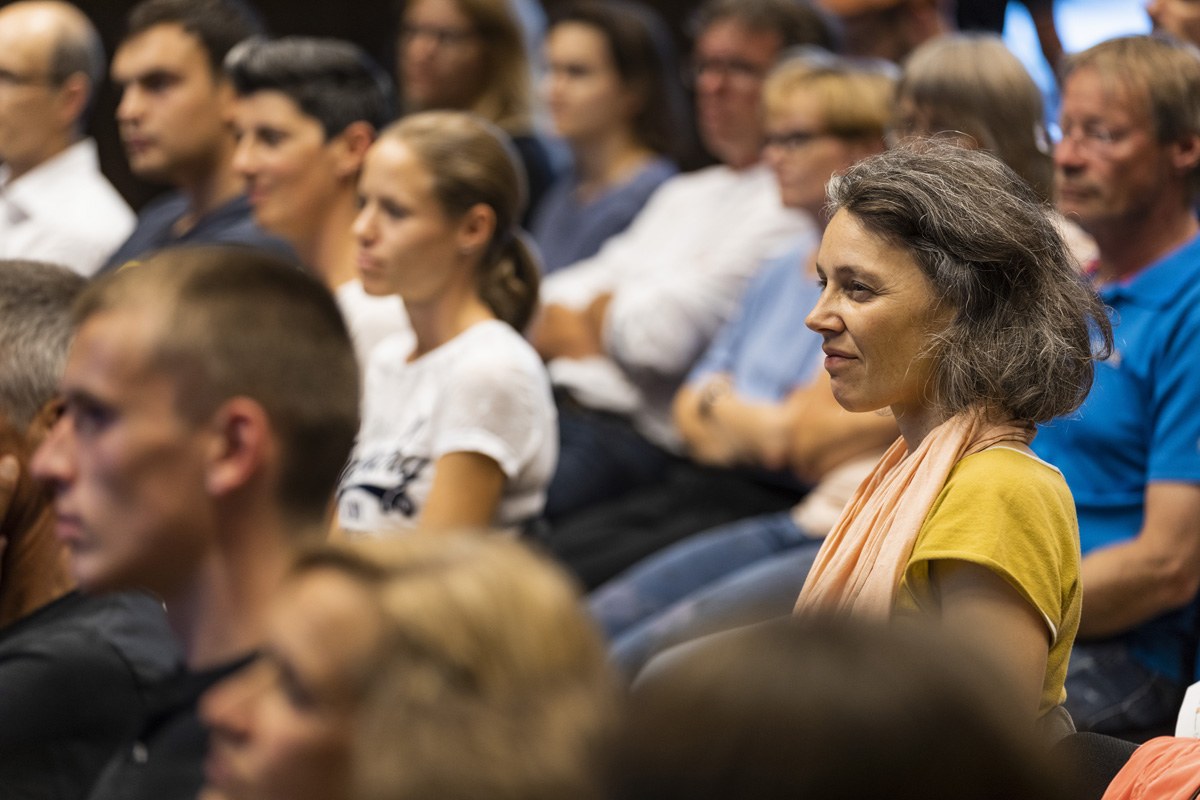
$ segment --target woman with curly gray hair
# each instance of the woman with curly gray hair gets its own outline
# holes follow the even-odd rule
[[[902,434],[860,488],[824,544],[797,604],[798,613],[849,613],[885,617],[914,613],[929,614],[998,663],[1021,693],[1031,716],[1043,717],[1062,703],[1067,661],[1080,618],[1078,534],[1072,497],[1060,473],[1029,450],[1036,424],[1075,410],[1090,390],[1094,362],[1111,348],[1111,329],[1101,302],[1081,281],[1063,241],[1028,184],[991,155],[939,142],[913,143],[859,163],[829,185],[831,218],[816,261],[823,292],[806,323],[824,337],[825,364],[837,402],[852,412],[889,408]]]

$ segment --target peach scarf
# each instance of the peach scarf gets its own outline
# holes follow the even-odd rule
[[[1032,440],[1033,428],[1009,423],[995,425],[976,413],[959,413],[930,431],[915,451],[909,454],[903,437],[895,442],[854,494],[837,523],[825,539],[796,604],[796,614],[819,612],[848,613],[884,619],[890,616],[899,586],[920,530],[952,469],[963,458],[1008,440],[1027,444]]]

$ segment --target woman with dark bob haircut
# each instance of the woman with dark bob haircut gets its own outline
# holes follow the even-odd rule
[[[1100,300],[1081,282],[1066,246],[1030,186],[992,155],[941,142],[915,143],[863,161],[829,183],[830,220],[816,260],[823,294],[805,322],[824,337],[825,364],[837,402],[852,412],[889,408],[902,434],[859,488],[822,547],[797,604],[798,613],[846,613],[876,617],[922,614],[937,618],[955,636],[978,645],[1012,681],[1030,718],[1061,720],[1066,666],[1081,612],[1078,533],[1072,497],[1061,474],[1029,449],[1036,425],[1076,410],[1091,388],[1094,361],[1111,350],[1111,328]]]

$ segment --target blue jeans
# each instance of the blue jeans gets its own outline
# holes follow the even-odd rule
[[[1178,714],[1182,695],[1181,687],[1144,666],[1135,659],[1125,641],[1118,639],[1090,642],[1077,642],[1072,652],[1066,681],[1067,699],[1065,705],[1072,717],[1078,730],[1114,734],[1135,732],[1161,726],[1172,726]]]
[[[645,439],[626,421],[614,415],[580,409],[569,405],[559,405],[558,412],[560,450],[557,468],[548,488],[544,516],[553,519],[580,510],[625,493],[635,488],[661,481],[673,459],[671,455]]]
[[[612,642],[612,660],[632,675],[653,655],[675,644],[714,632],[790,613],[821,543],[806,536],[793,522],[789,511],[753,517],[723,526],[685,540],[644,561],[598,589],[589,599],[592,613]]]

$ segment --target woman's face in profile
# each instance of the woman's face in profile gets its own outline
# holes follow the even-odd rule
[[[201,700],[201,716],[211,731],[210,751],[205,764],[206,785],[200,800],[344,800],[348,795],[353,724],[360,697],[360,681],[380,634],[370,598],[359,584],[331,569],[316,569],[291,580],[280,594],[268,622],[269,628],[262,654],[256,661],[209,691]]]
[[[449,218],[434,193],[434,177],[410,146],[402,140],[384,137],[368,150],[359,184],[360,211],[352,226],[359,248],[357,267],[365,292],[375,296],[398,294],[407,302],[421,303],[439,295],[446,283],[456,278],[455,266],[463,262],[463,245],[459,234],[464,224]]]
[[[817,270],[823,289],[818,303],[806,320],[806,325],[824,337],[825,364],[836,400],[847,410],[859,412],[891,407],[898,420],[907,414],[921,414],[927,409],[926,388],[934,366],[922,355],[928,347],[932,335],[946,327],[953,314],[936,306],[933,288],[909,251],[869,231],[850,213],[843,209],[836,213],[826,229],[817,256]]]

